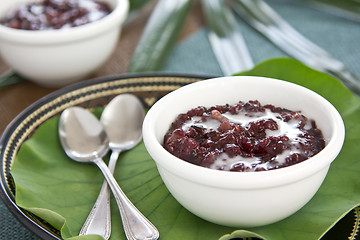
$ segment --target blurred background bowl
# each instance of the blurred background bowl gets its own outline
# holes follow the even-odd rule
[[[322,183],[332,162],[341,150],[345,134],[344,124],[338,111],[325,99],[316,93],[304,87],[285,81],[260,77],[225,77],[206,80],[188,85],[170,93],[155,103],[150,109],[145,118],[143,126],[143,137],[146,148],[156,163],[159,172],[166,186],[179,203],[196,215],[211,222],[232,227],[253,227],[269,224],[283,219],[293,214],[301,208],[315,195]],[[291,166],[273,170],[254,172],[235,172],[215,170],[195,165],[180,159],[171,154],[162,146],[164,136],[172,123],[178,115],[198,106],[210,107],[216,105],[228,104],[232,105],[241,101],[246,102],[250,100],[259,100],[263,105],[270,104],[296,111],[300,111],[306,116],[316,121],[318,128],[322,130],[326,143],[326,147],[316,155],[304,161]]]
[[[5,62],[14,70],[26,78],[42,86],[49,87],[61,87],[83,79],[103,64],[113,52],[121,33],[122,26],[127,16],[129,9],[129,0],[100,0],[108,3],[112,9],[111,13],[99,20],[80,26],[65,29],[53,30],[41,30],[37,31],[13,29],[0,24],[0,53]],[[0,3],[0,17],[2,17],[12,8],[23,2],[33,2],[33,0],[2,0]]]

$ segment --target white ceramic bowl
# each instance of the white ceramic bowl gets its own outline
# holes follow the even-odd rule
[[[109,3],[113,9],[110,14],[99,20],[85,25],[67,29],[39,31],[22,30],[14,29],[0,25],[0,53],[5,62],[16,71],[30,80],[40,85],[48,87],[61,87],[84,78],[103,64],[108,58],[114,50],[121,32],[121,25],[125,21],[129,8],[129,4],[128,0],[101,0]],[[4,16],[5,13],[21,2],[30,2],[34,0],[0,0],[0,16]]]
[[[335,159],[342,147],[345,132],[342,118],[335,108],[326,100],[316,93],[298,85],[283,81],[268,78],[244,76],[240,77],[225,77],[207,80],[188,85],[170,93],[154,104],[146,115],[143,126],[143,137],[146,148],[156,163],[159,172],[168,189],[181,205],[199,217],[218,224],[235,227],[251,227],[269,224],[285,218],[302,208],[316,193],[323,181],[333,160]],[[308,160],[291,166],[273,170],[258,172],[234,172],[214,170],[191,164],[174,156],[164,149],[162,145],[164,136],[170,125],[177,115],[198,106],[203,106],[207,107],[229,103],[234,104],[239,101],[258,100],[263,104],[269,104],[294,110],[300,110],[304,115],[314,119],[321,130],[326,140],[326,147],[320,152]]]

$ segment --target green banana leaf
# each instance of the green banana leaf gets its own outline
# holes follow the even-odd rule
[[[128,71],[131,72],[145,72],[161,70],[172,49],[191,6],[193,0],[182,0],[174,1],[160,0],[152,13],[139,42],[132,57]]]
[[[232,14],[231,9],[221,0],[202,0],[202,6],[204,10],[205,15],[208,27],[214,31],[215,33],[221,37],[225,37],[230,33],[235,30],[236,22],[235,18]]]
[[[25,79],[21,76],[14,72],[10,70],[10,71],[5,72],[4,74],[0,76],[0,88],[3,87],[9,86],[11,85],[25,81]]]
[[[131,0],[129,1],[130,7],[130,12],[133,12],[139,10],[147,4],[153,0]]]
[[[195,216],[182,207],[170,194],[161,180],[155,165],[142,143],[135,148],[121,154],[114,176],[129,198],[154,224],[160,232],[160,238],[164,240],[202,240],[215,239],[228,240],[234,238],[255,237],[268,240],[289,240],[318,239],[340,219],[355,207],[360,205],[360,165],[358,147],[360,143],[360,99],[343,86],[339,81],[326,74],[310,69],[296,60],[286,59],[272,59],[258,65],[253,69],[240,75],[251,75],[272,77],[289,81],[305,86],[317,92],[326,98],[338,109],[342,116],[346,127],[346,138],[342,151],[331,167],[329,173],[320,189],[313,199],[303,208],[295,214],[285,220],[266,226],[248,229],[242,229],[230,228],[210,223]],[[14,178],[16,187],[16,201],[19,206],[39,216],[61,231],[62,237],[66,239],[103,239],[98,236],[77,237],[77,235],[96,199],[103,180],[100,170],[94,165],[74,162],[67,157],[61,147],[57,136],[58,117],[54,117],[43,124],[30,139],[23,144],[14,162],[11,172]],[[116,204],[112,199],[112,234],[111,239],[126,240],[122,227]],[[96,109],[95,114],[100,117],[102,109]]]

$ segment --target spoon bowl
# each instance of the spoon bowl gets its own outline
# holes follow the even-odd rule
[[[104,129],[95,117],[85,109],[78,107],[72,107],[63,111],[60,118],[59,125],[59,133],[60,141],[67,155],[74,160],[80,162],[90,162],[97,158],[102,158],[109,151],[109,141],[106,133]]]
[[[141,141],[142,137],[142,125],[145,114],[143,107],[141,103],[134,95],[130,94],[121,94],[114,98],[107,106],[104,110],[101,116],[100,120],[104,127],[110,141],[109,145],[112,150],[118,150],[122,151],[131,149],[135,146]]]

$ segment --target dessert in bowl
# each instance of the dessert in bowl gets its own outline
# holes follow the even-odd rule
[[[223,225],[235,227],[252,227],[264,225],[279,221],[291,215],[303,207],[315,194],[325,178],[331,163],[336,157],[340,151],[344,140],[345,131],[343,122],[339,113],[328,101],[316,93],[299,85],[279,80],[260,77],[226,77],[206,80],[188,85],[172,92],[162,98],[151,107],[145,118],[143,128],[143,137],[146,148],[156,163],[159,172],[166,186],[179,203],[196,215],[208,221]],[[324,142],[323,146],[305,159],[301,159],[293,164],[280,167],[267,168],[251,169],[247,171],[240,170],[234,171],[223,166],[217,167],[200,166],[195,163],[177,157],[165,149],[170,130],[179,115],[186,113],[199,106],[209,108],[228,104],[232,106],[241,101],[245,103],[258,101],[264,105],[268,104],[306,116],[313,124],[304,128],[309,129],[314,128]],[[257,152],[251,152],[251,157],[256,156]],[[239,166],[238,162],[230,164]],[[186,151],[187,144],[182,150]]]
[[[84,24],[79,23],[72,26],[60,27],[56,26],[48,29],[40,28],[36,30],[32,28],[22,28],[18,29],[16,24],[0,24],[0,52],[1,56],[7,64],[17,72],[32,81],[40,85],[48,87],[61,87],[74,82],[81,80],[101,66],[107,60],[114,50],[119,37],[121,33],[121,26],[125,20],[128,12],[129,6],[128,0],[98,0],[97,2],[105,4],[109,6],[110,12],[101,18],[96,18]],[[38,9],[32,11],[37,12],[42,7],[35,4],[43,1],[25,0],[19,0],[9,1],[0,1],[0,18],[5,22],[7,15],[14,13],[16,17],[16,10],[27,4],[33,5],[33,9]],[[76,9],[78,14],[84,7]],[[37,23],[38,19],[33,22]],[[59,14],[55,12],[54,15]]]

